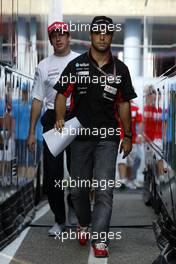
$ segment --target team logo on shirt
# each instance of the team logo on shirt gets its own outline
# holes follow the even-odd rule
[[[85,76],[87,76],[85,77],[89,76],[89,63],[77,63],[75,64],[76,68],[76,74],[81,78]]]
[[[84,86],[85,87],[77,87],[79,94],[79,95],[83,94],[87,94],[87,91],[88,87]]]
[[[89,63],[76,63],[76,65],[74,66],[79,67],[88,67],[89,65]]]
[[[81,75],[89,75],[89,71],[80,71],[76,74]]]

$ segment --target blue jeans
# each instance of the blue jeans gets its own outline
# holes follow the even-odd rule
[[[71,145],[71,179],[80,184],[80,180],[86,180],[91,181],[93,176],[97,183],[98,187],[95,187],[95,200],[94,209],[91,217],[91,213],[89,194],[90,190],[89,186],[81,187],[77,184],[77,186],[71,189],[72,200],[79,223],[82,226],[88,226],[92,221],[92,232],[96,232],[96,234],[99,234],[98,239],[96,239],[96,242],[101,242],[100,235],[101,232],[109,232],[109,228],[112,210],[113,192],[113,187],[108,185],[108,180],[112,180],[115,181],[116,157],[117,157],[118,147],[119,142],[111,141],[85,141],[75,140]],[[102,183],[106,183],[106,189]]]

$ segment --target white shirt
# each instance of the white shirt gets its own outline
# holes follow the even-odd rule
[[[70,61],[79,56],[81,54],[71,51],[68,55],[61,57],[54,55],[49,56],[41,61],[38,65],[35,72],[34,80],[33,85],[32,98],[35,98],[43,102],[45,99],[45,105],[47,109],[54,109],[54,104],[55,98],[57,91],[53,89],[54,86],[59,79],[60,76],[64,69]],[[68,101],[67,104],[68,106]]]

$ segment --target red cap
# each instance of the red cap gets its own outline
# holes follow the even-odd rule
[[[68,32],[68,24],[67,24],[63,22],[56,22],[58,21],[55,22],[48,26],[48,35],[49,35],[54,31],[60,30],[62,32]]]

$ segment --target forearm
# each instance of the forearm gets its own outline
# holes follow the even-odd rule
[[[120,119],[121,119],[125,135],[126,134],[128,134],[132,132],[131,114],[130,102],[122,102],[124,103],[119,103],[118,106],[118,110]]]
[[[35,134],[35,130],[36,124],[39,118],[41,112],[42,106],[43,105],[42,101],[36,100],[38,99],[33,99],[32,104],[30,116],[30,122],[29,135]]]
[[[56,96],[55,103],[56,119],[56,121],[63,120],[64,120],[66,111],[66,97],[61,94],[57,94]]]

